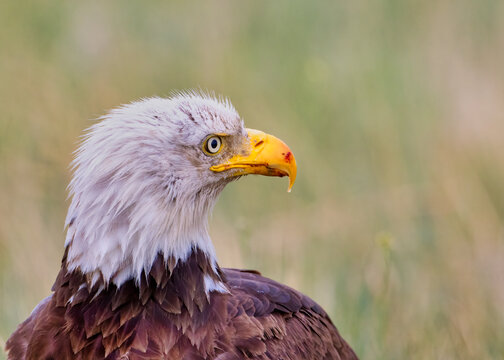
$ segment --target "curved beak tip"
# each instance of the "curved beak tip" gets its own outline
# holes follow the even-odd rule
[[[291,192],[296,179],[297,168],[296,161],[291,151],[290,151],[285,155],[285,159],[288,164],[290,164],[288,176],[289,176],[289,185],[287,191],[289,193]]]
[[[293,185],[294,185],[294,181],[292,177],[289,177],[289,185],[287,191],[289,193],[291,193]]]

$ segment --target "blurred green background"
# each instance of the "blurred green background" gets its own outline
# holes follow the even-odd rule
[[[221,266],[253,268],[305,292],[325,307],[345,338],[363,359],[499,359],[504,352],[504,2],[499,0],[250,1],[175,2],[161,1],[0,1],[0,345],[43,297],[49,294],[63,252],[65,215],[68,204],[66,186],[70,178],[69,165],[81,132],[108,109],[145,96],[168,95],[175,89],[203,88],[229,97],[248,125],[277,135],[291,146],[298,161],[298,180],[291,195],[286,193],[287,180],[249,177],[227,187],[210,222]]]

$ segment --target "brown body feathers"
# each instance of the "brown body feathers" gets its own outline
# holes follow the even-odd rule
[[[68,272],[64,257],[62,268],[53,288],[54,294],[42,302],[8,340],[7,347],[10,359],[211,359],[227,360],[248,359],[357,359],[356,355],[342,338],[324,311],[311,299],[288,287],[263,277],[259,273],[219,268],[216,274],[201,251],[194,251],[186,262],[175,264],[158,256],[151,270],[138,285],[131,279],[118,288],[114,285],[94,284],[92,288],[85,275],[79,272]],[[229,289],[229,293],[212,292],[207,296],[204,290],[204,275],[223,281]]]

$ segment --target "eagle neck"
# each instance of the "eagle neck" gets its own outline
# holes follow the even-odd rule
[[[212,187],[192,192],[185,196],[173,197],[166,196],[161,192],[150,193],[145,191],[141,197],[129,203],[115,198],[112,202],[95,203],[89,194],[74,194],[67,218],[67,234],[66,245],[68,270],[78,270],[92,277],[92,282],[102,279],[107,283],[113,283],[118,287],[133,277],[138,284],[144,274],[148,274],[160,253],[167,264],[171,261],[178,263],[185,263],[193,253],[202,252],[209,261],[215,273],[217,266],[215,249],[208,233],[208,216],[225,182]],[[209,280],[207,288],[211,290],[219,288],[218,284],[214,284]]]
[[[166,311],[176,313],[183,307],[188,310],[191,316],[196,312],[202,312],[210,302],[210,291],[217,291],[223,293],[228,293],[225,277],[220,268],[209,259],[204,252],[198,249],[194,249],[185,261],[176,260],[172,257],[166,260],[162,253],[158,255],[149,271],[143,273],[139,281],[132,279],[126,281],[119,286],[113,283],[108,283],[103,279],[96,280],[93,275],[83,273],[79,270],[69,270],[67,266],[67,251],[62,262],[62,267],[53,287],[55,298],[59,306],[77,306],[78,304],[99,301],[110,303],[113,310],[127,303],[133,303],[139,306],[146,306],[151,303],[161,306]]]

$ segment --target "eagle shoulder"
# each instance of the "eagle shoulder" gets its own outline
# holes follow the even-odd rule
[[[228,303],[228,314],[230,318],[230,326],[233,330],[235,347],[242,352],[246,358],[265,359],[358,359],[354,352],[341,336],[324,310],[315,302],[307,296],[287,286],[265,277],[255,272],[232,269],[223,269],[231,294]]]
[[[47,310],[52,300],[53,296],[52,294],[42,300],[33,310],[28,318],[18,326],[14,333],[9,338],[6,343],[6,350],[8,354],[8,359],[25,359],[27,355],[28,350],[33,342],[33,337],[39,335],[38,329],[41,323],[47,322],[47,318],[51,313]]]
[[[199,297],[186,291],[193,278],[189,270],[181,266],[169,280],[170,286],[157,287],[153,276],[149,281],[150,286],[137,288],[132,281],[118,289],[112,286],[97,294],[88,292],[79,285],[82,278],[80,274],[67,274],[57,281],[56,292],[38,305],[27,320],[21,324],[7,342],[8,359],[111,359],[147,359],[176,358],[233,360],[248,359],[357,359],[356,355],[342,338],[323,309],[310,298],[291,288],[260,275],[256,272],[227,269],[221,269],[230,293],[212,292],[205,303],[200,304]]]

